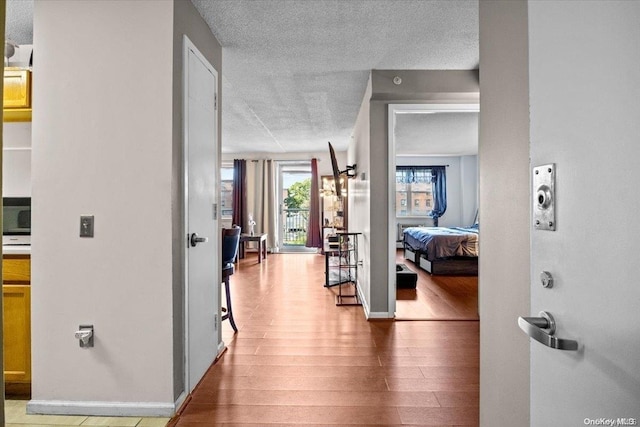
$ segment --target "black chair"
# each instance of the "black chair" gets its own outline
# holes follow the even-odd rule
[[[233,330],[237,332],[238,330],[233,317],[232,306],[230,292],[229,277],[234,274],[234,263],[237,259],[241,230],[240,226],[228,229],[222,229],[222,263],[221,267],[222,277],[225,286],[226,304],[226,309],[224,306],[221,310],[225,313],[221,318],[223,321],[228,319]]]

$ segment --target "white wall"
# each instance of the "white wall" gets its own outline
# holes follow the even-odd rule
[[[484,1],[480,1],[480,107],[479,138],[480,226],[481,230],[479,268],[480,354],[480,423],[483,427],[529,425],[529,344],[516,324],[518,316],[529,313],[529,149],[527,3],[523,1]]]
[[[370,316],[372,258],[371,251],[371,193],[372,189],[371,185],[370,136],[370,100],[372,93],[372,85],[371,78],[369,78],[361,106],[357,117],[348,151],[348,163],[357,165],[357,178],[351,180],[348,194],[349,208],[349,231],[362,233],[359,243],[359,256],[362,261],[362,267],[358,272],[358,284],[362,297],[365,313]]]
[[[167,414],[173,410],[174,362],[173,358],[172,281],[172,74],[173,2],[148,1],[104,2],[105,1],[69,1],[34,3],[34,43],[38,48],[33,91],[33,150],[32,351],[33,386],[29,411],[107,413]],[[84,322],[95,326],[95,348],[81,350],[73,332]],[[85,214],[95,215],[95,238],[79,238],[79,216]]]
[[[31,122],[7,122],[3,124],[3,153],[2,188],[4,197],[31,197]]]
[[[33,45],[24,44],[19,46],[15,51],[14,56],[11,57],[7,65],[7,66],[12,67],[20,67],[25,68],[29,66],[29,62],[31,54],[33,50]]]
[[[461,200],[461,225],[466,226],[472,224],[475,219],[478,208],[479,191],[478,190],[478,155],[460,156],[460,168],[461,190],[460,196]]]

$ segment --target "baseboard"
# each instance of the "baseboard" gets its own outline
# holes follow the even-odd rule
[[[174,411],[172,415],[170,416],[172,416],[178,412],[185,402],[188,396],[188,394],[184,391],[183,391],[175,402],[174,405]]]
[[[386,312],[369,312],[367,319],[393,319],[395,315],[390,315],[390,313]]]
[[[176,411],[178,400],[174,403],[148,402],[123,402],[77,401],[41,400],[32,400],[27,403],[26,412],[28,414],[63,415],[108,416],[160,417],[172,417]],[[182,395],[178,398],[184,400]]]
[[[389,319],[394,317],[394,314],[391,315],[387,312],[371,312],[369,307],[368,302],[364,297],[362,293],[362,289],[359,285],[357,289],[360,301],[361,301],[364,312],[366,319]]]
[[[369,309],[368,302],[364,297],[362,292],[362,288],[359,282],[357,288],[357,292],[360,302],[362,303],[362,307],[366,318],[367,318],[368,320],[370,311]]]

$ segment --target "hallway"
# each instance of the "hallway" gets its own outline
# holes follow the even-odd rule
[[[269,255],[267,261],[258,265],[252,253],[240,262],[231,280],[234,313],[239,332],[234,336],[228,322],[223,322],[223,336],[228,349],[202,380],[188,404],[169,424],[177,426],[252,426],[263,425],[296,426],[311,424],[336,426],[367,425],[477,426],[479,391],[479,323],[475,321],[421,322],[366,321],[361,307],[336,306],[334,300],[337,289],[324,289],[324,257],[320,255],[298,254]]]

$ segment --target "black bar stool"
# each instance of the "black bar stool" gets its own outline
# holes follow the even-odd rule
[[[228,319],[233,330],[237,332],[238,330],[233,317],[232,304],[231,302],[229,277],[234,274],[234,263],[237,257],[241,231],[240,226],[228,229],[222,229],[222,263],[221,267],[222,277],[222,281],[224,282],[226,299],[226,308],[222,306],[222,312],[225,313],[221,318],[223,321]]]

